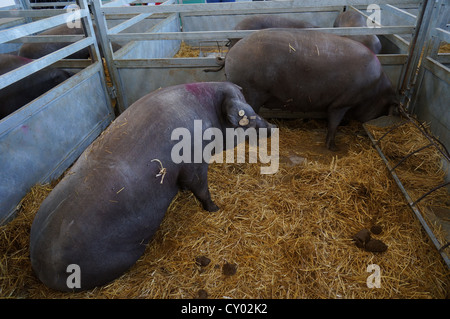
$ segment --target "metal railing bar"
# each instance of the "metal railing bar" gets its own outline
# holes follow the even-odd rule
[[[68,13],[59,15],[48,18],[33,22],[18,26],[13,29],[8,29],[0,31],[0,43],[5,43],[13,40],[49,29],[61,24],[65,23],[73,18],[73,13]],[[88,10],[80,10],[80,18],[86,17],[89,13]]]
[[[113,34],[109,35],[110,40],[115,41],[136,41],[159,40],[184,40],[207,39],[211,39],[215,40],[223,38],[242,38],[256,31],[231,31],[203,31],[181,32],[171,32],[149,33],[129,33]],[[394,27],[370,28],[363,27],[331,28],[306,28],[301,30],[308,31],[317,31],[330,33],[340,35],[349,35],[372,34],[410,33],[414,30],[414,26],[396,26]]]
[[[407,159],[411,156],[421,151],[434,145],[435,144],[431,143],[418,149],[410,153],[401,159],[397,164],[392,167],[392,170],[394,170],[400,165]]]
[[[450,181],[446,182],[445,182],[433,188],[424,194],[413,202],[410,204],[414,206],[419,202],[427,196],[437,190],[448,185],[450,185]]]
[[[94,44],[93,38],[85,38],[85,39],[69,45],[52,53],[41,58],[35,60],[18,68],[11,71],[0,76],[0,89],[1,89],[32,74],[82,49],[90,45]]]

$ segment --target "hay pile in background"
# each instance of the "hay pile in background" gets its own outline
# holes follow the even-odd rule
[[[336,144],[343,149],[336,153],[326,150],[324,146],[326,127],[325,122],[296,120],[280,122],[280,169],[274,175],[260,175],[260,167],[268,164],[240,164],[212,163],[209,169],[209,181],[212,198],[221,209],[215,213],[205,212],[191,192],[180,192],[172,203],[160,228],[144,254],[132,268],[112,283],[86,292],[71,294],[52,291],[39,282],[32,273],[28,255],[29,230],[34,215],[51,187],[37,187],[25,198],[18,217],[9,224],[0,228],[1,297],[28,298],[331,298],[446,298],[450,283],[449,270],[413,215],[398,188],[359,124],[339,128]],[[369,228],[374,225],[382,226],[382,234],[372,236],[381,240],[389,247],[385,253],[371,253],[355,246],[352,237],[363,228]],[[367,270],[369,264],[378,264],[381,270],[381,288],[368,288],[366,281],[370,274]]]
[[[197,47],[191,46],[182,41],[180,47],[179,51],[174,55],[174,58],[183,58],[196,57],[200,57],[200,55],[207,55],[210,53],[222,53],[224,54],[226,50],[222,47],[218,47],[214,48],[210,47]]]
[[[450,44],[445,42],[442,42],[439,49],[439,53],[450,53]]]

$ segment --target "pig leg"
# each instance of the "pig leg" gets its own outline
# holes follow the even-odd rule
[[[269,94],[262,91],[263,90],[249,89],[244,89],[243,92],[246,101],[253,109],[256,113],[258,113],[260,108],[261,108],[268,99],[270,96]]]
[[[328,111],[328,125],[326,141],[326,146],[329,150],[333,151],[337,151],[340,149],[336,146],[335,142],[335,138],[338,125],[340,124],[345,114],[350,108],[351,107],[346,107],[342,108],[330,108]]]
[[[184,170],[180,173],[179,182],[180,187],[190,190],[196,197],[201,203],[204,209],[210,212],[216,212],[220,208],[212,201],[208,186],[207,174],[208,168],[207,164],[201,163],[203,164],[190,164],[186,166]]]

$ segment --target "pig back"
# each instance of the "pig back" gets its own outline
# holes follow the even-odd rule
[[[353,40],[325,33],[288,29],[268,29],[258,31],[238,42],[228,53],[225,63],[225,72],[228,80],[244,88],[244,92],[256,91],[278,99],[281,103],[290,102],[298,111],[325,111],[329,105],[337,100],[342,104],[355,104],[371,96],[370,89],[380,78],[382,73],[381,65],[375,55],[363,45]]]

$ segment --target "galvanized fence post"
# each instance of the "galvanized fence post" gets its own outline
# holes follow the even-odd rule
[[[117,108],[119,113],[122,113],[127,107],[123,97],[122,91],[122,87],[120,81],[120,77],[117,68],[114,64],[114,56],[110,41],[108,37],[108,28],[106,23],[106,19],[104,13],[102,12],[100,0],[90,0],[90,3],[95,22],[97,27],[98,35],[99,39],[96,40],[101,43],[103,50],[103,54],[110,77],[113,85],[112,92],[110,92],[112,98],[115,98],[117,102]]]
[[[21,5],[22,9],[26,10],[30,10],[31,8],[29,1],[30,0],[18,0],[20,5]],[[26,23],[32,22],[31,18],[30,17],[26,17],[25,19]],[[17,1],[16,2],[17,4]]]
[[[422,57],[422,51],[432,18],[434,10],[436,0],[424,0],[421,5],[421,9],[419,14],[417,17],[416,28],[414,32],[413,37],[410,42],[408,54],[408,58],[401,74],[399,87],[401,103],[408,112],[412,92],[416,78],[416,72]]]
[[[422,54],[424,60],[428,57],[435,59],[437,59],[437,57],[440,45],[440,40],[433,34],[433,30],[437,27],[442,27],[446,25],[448,17],[448,11],[450,8],[446,7],[446,0],[437,0],[435,1],[440,2],[435,5],[433,17],[430,22],[430,25],[426,37]],[[421,86],[425,71],[425,67],[419,67],[417,77],[414,83],[410,84],[415,88],[411,93],[410,107],[408,110],[412,113],[414,112],[418,97],[418,92]]]
[[[31,9],[30,5],[29,0],[18,0],[24,10],[29,10]]]
[[[437,19],[433,20],[434,24],[431,26],[428,39],[429,39],[428,48],[425,52],[425,55],[436,59],[437,57],[440,46],[440,41],[434,32],[433,32],[435,28],[440,28],[445,31],[449,20],[450,8],[450,2],[443,0],[438,0],[439,3],[436,5]]]
[[[92,37],[95,39],[96,37],[91,19],[89,19],[91,18],[87,16],[83,18],[82,19],[82,23],[87,37]],[[99,61],[101,64],[101,57],[97,41],[94,41],[93,45],[89,46],[89,49],[92,60],[96,62]],[[88,10],[87,0],[78,0],[78,4],[81,10],[85,9]],[[93,47],[94,49],[91,48]]]

